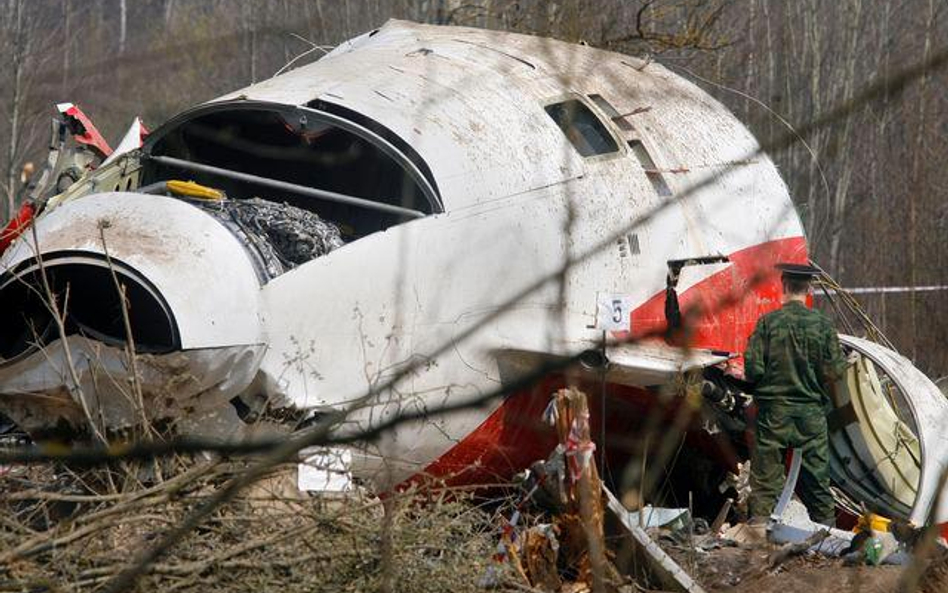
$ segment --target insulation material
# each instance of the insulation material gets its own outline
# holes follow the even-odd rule
[[[50,427],[65,423],[77,428],[93,428],[97,431],[116,430],[138,425],[144,414],[149,421],[175,420],[180,432],[214,438],[229,438],[240,433],[242,425],[228,402],[250,383],[263,353],[263,346],[249,345],[202,349],[156,355],[138,354],[135,367],[130,366],[125,348],[107,346],[79,336],[69,336],[66,348],[61,340],[52,341],[45,349],[0,368],[0,384],[4,385],[0,398],[5,413],[24,431],[40,433]],[[69,359],[73,361],[74,374],[68,371]]]
[[[322,219],[315,213],[289,205],[257,198],[232,202],[232,214],[244,227],[257,234],[271,245],[278,257],[285,266],[291,268],[326,254],[344,244],[338,226]]]

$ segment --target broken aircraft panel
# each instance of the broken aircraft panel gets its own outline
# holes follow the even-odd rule
[[[607,380],[606,400],[592,405],[594,424],[619,434],[634,434],[665,384],[687,370],[706,374],[714,404],[727,408],[725,437],[741,441],[740,353],[759,316],[779,306],[780,284],[773,263],[808,261],[806,240],[786,187],[747,129],[707,94],[662,66],[587,47],[521,35],[395,21],[343,44],[319,61],[186,111],[147,135],[137,122],[112,156],[55,142],[47,172],[32,193],[35,223],[0,258],[0,410],[38,435],[65,424],[77,429],[117,429],[147,420],[176,424],[182,432],[240,433],[239,411],[339,409],[406,369],[410,371],[351,417],[353,428],[491,392],[544,361],[588,352],[586,378]],[[854,374],[846,410],[865,403],[872,426],[843,414],[834,442],[837,485],[857,502],[873,496],[889,514],[920,520],[931,506],[945,451],[934,429],[946,414],[945,405],[905,359],[852,339],[846,344],[879,367]],[[352,452],[352,472],[385,488],[424,474],[474,482],[503,478],[546,456],[556,440],[536,420],[562,377],[550,377],[542,386],[454,413],[403,424]],[[878,397],[882,375],[894,381],[903,397],[899,401]],[[690,321],[687,349],[674,336],[682,318]],[[66,311],[61,328],[47,301]],[[898,447],[898,464],[878,463]],[[892,434],[867,441],[873,429]],[[128,359],[129,336],[139,357]],[[126,311],[116,285],[125,287]]]

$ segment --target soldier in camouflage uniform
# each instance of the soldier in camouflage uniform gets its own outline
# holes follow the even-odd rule
[[[758,408],[754,449],[751,462],[751,481],[750,514],[752,518],[764,518],[771,514],[784,482],[785,453],[790,447],[802,452],[802,466],[797,490],[813,521],[828,525],[835,525],[835,504],[830,488],[827,414],[831,408],[830,392],[846,365],[833,324],[823,313],[806,308],[810,279],[820,272],[809,265],[777,264],[782,273],[784,300],[783,307],[760,318],[749,341],[745,357],[745,378],[752,384]]]

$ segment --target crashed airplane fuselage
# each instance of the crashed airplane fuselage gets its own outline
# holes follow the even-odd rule
[[[773,263],[808,261],[806,241],[786,187],[749,132],[717,101],[658,64],[586,47],[527,36],[394,22],[339,46],[319,61],[191,109],[147,135],[140,149],[131,143],[60,193],[37,196],[35,225],[3,254],[1,284],[0,409],[27,431],[39,434],[65,425],[104,432],[148,421],[171,422],[182,432],[228,433],[250,416],[276,410],[338,410],[382,387],[350,417],[357,426],[493,393],[543,362],[589,352],[587,371],[576,380],[602,380],[608,393],[593,424],[606,435],[635,429],[634,416],[685,369],[740,376],[740,355],[759,315],[779,306],[780,287]],[[508,475],[547,455],[555,440],[539,421],[556,376],[537,386],[447,415],[432,415],[391,429],[360,451],[353,467],[387,485],[424,473],[473,481]],[[51,293],[65,315],[60,325],[47,305]]]

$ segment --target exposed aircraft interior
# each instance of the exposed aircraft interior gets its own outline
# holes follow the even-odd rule
[[[146,143],[146,158],[140,188],[147,188],[171,179],[185,179],[225,192],[233,217],[247,234],[257,234],[286,270],[349,242],[400,223],[441,210],[426,165],[414,154],[406,155],[402,148],[374,131],[336,115],[311,109],[238,105],[231,108],[212,108],[189,118]]]

